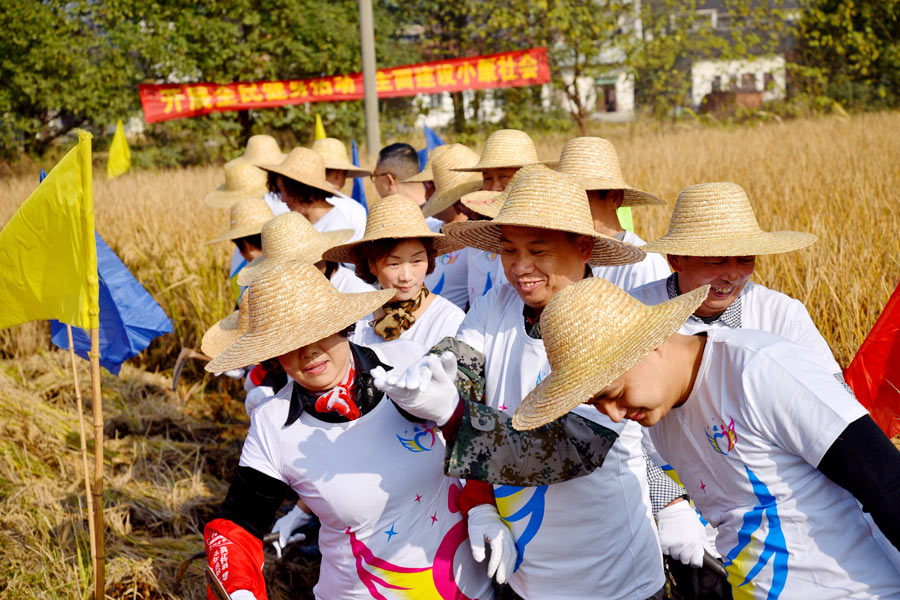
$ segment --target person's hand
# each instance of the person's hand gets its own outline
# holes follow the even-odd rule
[[[278,519],[275,523],[271,533],[279,533],[279,539],[273,543],[278,558],[282,557],[282,551],[288,544],[305,540],[306,536],[302,533],[293,533],[298,529],[307,524],[311,520],[311,515],[302,510],[299,506],[295,505],[288,513]]]
[[[468,514],[468,535],[473,557],[476,562],[482,562],[486,555],[486,540],[491,549],[491,555],[487,568],[487,574],[489,578],[494,577],[499,584],[506,583],[513,571],[517,558],[517,551],[513,534],[501,519],[496,508],[490,504],[482,504],[471,509]]]
[[[702,567],[704,552],[708,546],[708,541],[705,529],[696,512],[687,501],[682,500],[673,503],[660,510],[657,516],[660,542],[663,553],[675,558],[684,564],[697,568]]]
[[[439,426],[444,425],[453,414],[459,400],[455,385],[457,365],[456,358],[451,352],[445,352],[441,355],[429,354],[417,363],[402,371],[394,369],[386,373],[382,367],[377,367],[370,372],[375,386],[386,394],[400,407],[414,416],[427,420],[432,420]]]

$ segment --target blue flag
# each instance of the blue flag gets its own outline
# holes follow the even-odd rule
[[[437,147],[445,144],[438,134],[426,125],[424,125],[424,132],[426,143],[426,147],[418,151],[419,167],[421,172],[426,166],[429,154]]]
[[[357,177],[353,179],[352,198],[363,206],[368,213],[367,203],[362,178]],[[356,166],[360,166],[358,150],[355,139],[351,139],[352,163]]]
[[[173,331],[173,326],[165,312],[133,276],[128,269],[95,231],[99,280],[99,313],[100,364],[113,374],[117,376],[123,362],[146,348],[154,338]],[[89,332],[79,328],[73,328],[73,340],[75,353],[87,360],[90,347]],[[58,321],[51,320],[51,340],[57,347],[68,349],[66,326]]]

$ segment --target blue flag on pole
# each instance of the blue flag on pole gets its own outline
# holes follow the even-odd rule
[[[173,331],[173,326],[166,314],[154,299],[141,285],[102,238],[95,232],[99,281],[99,309],[100,364],[113,374],[118,375],[122,363],[145,349],[154,338]],[[90,337],[88,331],[73,327],[73,340],[75,353],[87,360],[90,347]],[[58,321],[51,320],[51,340],[57,347],[68,349],[66,326]]]
[[[358,177],[353,179],[352,198],[359,203],[368,211],[366,196],[362,179]],[[351,139],[352,163],[356,166],[360,166],[358,150],[355,139]]]
[[[445,144],[438,134],[426,125],[424,125],[424,132],[426,143],[426,147],[419,151],[418,150],[419,166],[420,171],[424,169],[427,163],[428,157],[433,150],[437,147]]]

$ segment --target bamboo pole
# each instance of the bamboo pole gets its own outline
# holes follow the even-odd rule
[[[105,600],[105,547],[103,513],[103,479],[104,471],[103,448],[103,424],[102,403],[100,381],[99,348],[99,328],[91,328],[91,349],[89,354],[92,388],[92,400],[94,435],[94,460],[93,509],[95,517],[96,550],[97,556],[94,564],[95,586],[95,600]]]
[[[74,383],[78,417],[82,463],[84,474],[84,481],[89,525],[90,549],[92,565],[96,564],[97,559],[96,544],[96,533],[93,510],[93,499],[91,495],[91,488],[86,443],[86,435],[83,414],[83,404],[77,372],[72,332],[71,326],[67,324],[68,347]]]

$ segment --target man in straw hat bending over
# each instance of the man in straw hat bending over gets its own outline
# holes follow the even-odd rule
[[[563,148],[557,168],[561,172],[575,176],[587,192],[595,231],[634,245],[642,245],[646,243],[634,233],[626,230],[622,227],[617,215],[617,208],[624,207],[665,205],[664,201],[649,193],[632,188],[624,181],[615,147],[607,140],[595,137],[578,137],[568,141]],[[665,260],[656,254],[648,254],[644,260],[630,265],[595,267],[594,276],[602,277],[627,290],[668,276],[670,272]]]
[[[507,484],[494,486],[497,510],[517,538],[518,562],[509,583],[517,594],[528,599],[559,598],[662,598],[664,580],[662,559],[649,503],[646,465],[641,448],[641,429],[636,424],[618,425],[591,408],[579,408],[563,421],[582,419],[617,432],[620,437],[610,450],[602,467],[582,477],[554,485],[535,484],[533,479],[517,480],[518,463],[500,464],[495,454],[503,445],[480,445],[455,432],[457,425],[472,420],[489,430],[515,407],[549,372],[538,319],[545,305],[565,287],[592,274],[588,265],[623,264],[640,261],[644,256],[634,247],[598,233],[593,228],[586,194],[574,177],[534,165],[519,172],[497,217],[490,221],[471,221],[447,225],[444,233],[474,247],[500,254],[508,282],[476,300],[454,339],[444,340],[424,361],[404,372],[376,375],[376,383],[397,403],[419,417],[433,410],[454,415],[443,427],[445,438],[455,443],[450,468],[470,468],[465,477]],[[518,439],[518,448],[538,448],[549,456],[556,454],[556,438],[550,431]],[[470,402],[458,402],[458,398],[481,400],[501,414],[473,410]],[[543,478],[554,472],[559,480],[570,477],[547,464]]]
[[[716,541],[736,597],[757,599],[794,598],[899,598],[900,588],[900,454],[851,394],[822,365],[816,352],[767,332],[726,328],[693,335],[674,333],[707,299],[708,285],[653,306],[646,306],[599,277],[577,283],[558,294],[546,307],[541,318],[552,373],[527,396],[514,415],[514,426],[527,429],[549,422],[586,402],[616,421],[629,420],[645,426],[661,454],[675,467],[701,514],[719,529]]]
[[[348,178],[350,179],[370,176],[370,171],[361,168],[353,164],[350,160],[344,143],[334,138],[325,138],[314,141],[312,149],[321,155],[325,163],[326,170],[325,177],[333,187],[337,196],[348,199],[351,199],[342,192]]]

